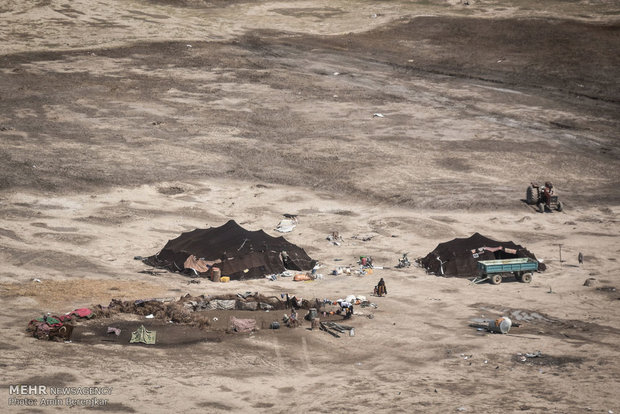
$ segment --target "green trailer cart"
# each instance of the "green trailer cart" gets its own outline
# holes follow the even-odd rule
[[[532,273],[538,270],[539,261],[529,258],[517,258],[515,259],[492,260],[480,261],[477,263],[479,274],[473,281],[473,283],[480,283],[487,280],[496,285],[502,282],[503,277],[513,276],[519,281],[523,283],[530,283],[532,279]]]

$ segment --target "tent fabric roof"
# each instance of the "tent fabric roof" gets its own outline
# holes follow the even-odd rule
[[[423,258],[419,259],[419,263],[430,273],[438,275],[458,277],[469,277],[476,276],[478,272],[477,267],[477,262],[481,260],[486,260],[503,259],[521,257],[528,257],[537,260],[534,254],[520,245],[518,245],[511,241],[497,241],[484,236],[478,233],[475,233],[468,238],[456,238],[447,242],[441,243],[431,252]],[[546,267],[541,263],[538,270],[544,271]],[[481,249],[485,247],[489,249]]]
[[[303,249],[289,242],[283,237],[272,237],[261,230],[255,231],[248,231],[231,219],[221,227],[211,227],[207,229],[197,229],[182,234],[175,239],[169,241],[159,253],[143,260],[149,265],[166,268],[172,271],[183,271],[185,261],[190,255],[209,261],[222,261],[213,265],[220,268],[223,276],[228,276],[237,280],[263,277],[268,274],[279,273],[287,269],[296,270],[309,270],[315,265],[316,261],[312,260]]]

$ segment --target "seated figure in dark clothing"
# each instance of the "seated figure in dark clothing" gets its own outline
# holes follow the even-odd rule
[[[387,295],[387,291],[385,283],[383,278],[381,278],[376,288],[376,294],[379,296]]]

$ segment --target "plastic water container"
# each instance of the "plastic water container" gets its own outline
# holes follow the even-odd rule
[[[497,319],[489,322],[489,330],[495,332],[504,334],[508,333],[512,325],[512,322],[510,318],[506,317],[501,317]]]
[[[212,267],[212,281],[215,282],[220,282],[221,276],[221,271],[220,269],[216,267]]]

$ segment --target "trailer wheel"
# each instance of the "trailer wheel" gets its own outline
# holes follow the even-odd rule
[[[540,213],[544,213],[545,211],[545,204],[543,203],[539,203],[538,206],[538,210]]]
[[[528,186],[526,192],[526,201],[528,205],[532,205],[536,203],[537,200],[534,199],[534,190],[532,186]]]
[[[495,274],[490,276],[490,283],[497,285],[501,283],[502,282],[502,278],[501,274]]]
[[[522,275],[520,279],[520,282],[525,283],[530,283],[532,280],[532,273],[526,273]]]
[[[562,212],[563,210],[563,206],[561,202],[562,201],[558,201],[557,206],[556,208],[558,212]]]

